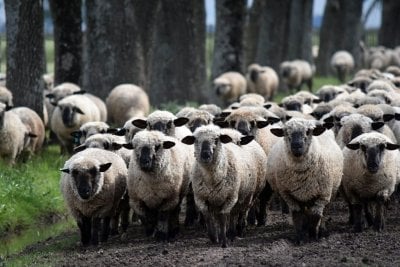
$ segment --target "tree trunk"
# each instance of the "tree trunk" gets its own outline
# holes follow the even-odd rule
[[[43,1],[37,0],[26,1],[20,0],[5,0],[6,24],[7,48],[7,87],[13,92],[14,106],[25,106],[34,110],[43,119],[43,97],[44,83],[42,79],[45,64],[44,55],[44,44]]]
[[[204,100],[206,72],[205,67],[205,12],[204,1],[168,0],[163,0],[161,3],[161,8],[157,18],[157,22],[152,61],[151,83],[149,92],[151,103],[156,106],[169,101],[175,101],[182,104],[189,100],[201,102]]]
[[[82,22],[81,13],[82,0],[71,0],[67,1],[49,0],[54,27],[55,64],[55,73],[54,84],[56,85],[65,82],[72,82],[81,86],[82,62],[82,35],[81,26]]]
[[[394,48],[400,44],[400,1],[396,0],[383,0],[382,3],[382,21],[378,36],[379,44],[389,48]]]
[[[145,80],[142,61],[139,55],[139,47],[140,45],[135,20],[133,0],[126,0],[121,4],[113,4],[109,1],[105,0],[86,0],[87,16],[87,27],[85,51],[85,65],[83,81],[83,89],[105,99],[114,86],[124,83],[132,83],[143,86]]]
[[[261,12],[264,8],[264,0],[254,0],[252,5],[250,9],[248,9],[246,21],[245,31],[244,36],[245,34],[245,40],[244,44],[245,48],[245,68],[256,61],[256,56],[257,50],[258,40],[260,29],[260,24]]]
[[[246,0],[216,0],[216,27],[214,41],[214,50],[211,79],[213,79],[223,73],[229,71],[235,71],[243,73],[243,34],[245,21],[246,5]]]
[[[313,0],[295,0],[291,2],[291,6],[289,20],[289,29],[287,45],[287,56],[282,60],[287,60],[302,59],[307,61],[311,63],[313,61],[312,56],[312,18]]]
[[[319,53],[317,61],[317,71],[319,75],[326,75],[330,74],[330,59],[333,54],[334,53],[339,50],[345,50],[349,52],[353,55],[356,64],[356,68],[361,65],[361,59],[359,43],[361,36],[361,21],[363,0],[355,0],[351,1],[341,0],[328,0],[325,7],[324,15],[322,25],[320,31],[320,40]]]
[[[288,38],[289,20],[291,0],[282,0],[278,1],[272,0],[265,0],[261,18],[259,38],[257,47],[256,62],[262,65],[271,66],[273,69],[278,70],[280,64],[287,54],[287,47],[286,45]]]

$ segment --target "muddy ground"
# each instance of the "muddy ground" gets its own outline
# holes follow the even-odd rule
[[[347,207],[340,201],[336,201],[332,207],[332,214],[329,218],[328,227],[330,234],[318,242],[312,242],[301,245],[294,245],[294,231],[291,225],[289,216],[276,211],[270,212],[266,227],[249,227],[245,237],[230,243],[226,249],[210,244],[204,229],[199,228],[183,229],[175,242],[166,243],[157,243],[151,238],[146,237],[140,225],[132,225],[125,236],[112,237],[108,243],[94,248],[81,248],[77,243],[51,254],[51,260],[45,252],[41,258],[34,260],[33,265],[51,262],[51,265],[60,266],[192,266],[295,266],[358,266],[362,265],[383,266],[400,266],[400,205],[391,203],[386,226],[386,230],[382,233],[376,233],[370,228],[359,234],[353,233],[351,228],[347,224]],[[79,234],[76,228],[72,231],[31,246],[18,256],[41,250],[45,251],[47,247],[61,242]]]

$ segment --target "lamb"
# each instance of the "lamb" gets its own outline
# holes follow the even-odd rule
[[[334,140],[331,130],[319,137],[326,129],[319,122],[295,118],[287,122],[280,128],[272,128],[270,132],[279,137],[284,137],[275,144],[268,158],[267,167],[267,176],[273,189],[275,188],[288,205],[292,215],[293,222],[296,232],[297,242],[302,242],[305,237],[305,231],[308,231],[309,237],[315,239],[319,237],[320,225],[324,210],[327,205],[335,195],[340,185],[343,168],[343,156],[341,150]]]
[[[9,109],[4,103],[0,103],[0,138],[3,142],[0,142],[0,157],[7,161],[10,164],[14,164],[17,157],[20,155],[24,148],[28,138],[33,138],[36,136],[34,134],[30,133],[17,114],[13,112],[9,111]]]
[[[307,61],[301,60],[296,60],[292,61],[285,61],[281,63],[280,68],[280,75],[281,73],[283,83],[288,87],[289,91],[292,91],[295,87],[298,92],[303,84],[307,84],[308,88],[310,92],[312,91],[313,75],[314,72],[311,66]]]
[[[179,214],[181,201],[188,191],[190,171],[188,171],[190,163],[187,159],[187,149],[176,139],[165,135],[158,131],[141,131],[136,134],[131,143],[134,150],[131,156],[128,173],[128,190],[131,208],[138,214],[146,230],[146,235],[151,235],[154,233],[156,239],[161,240],[166,240],[174,238],[179,231]]]
[[[66,161],[63,168],[60,182],[61,192],[70,212],[76,221],[80,230],[81,238],[81,242],[83,246],[98,244],[98,232],[102,220],[102,228],[100,242],[106,242],[109,234],[111,218],[116,216],[116,210],[123,195],[126,189],[127,169],[125,163],[119,156],[114,153],[96,148],[89,148],[72,156],[69,160]]]
[[[71,95],[66,97],[57,103],[57,106],[52,115],[51,122],[51,130],[56,133],[58,138],[61,143],[61,152],[65,152],[72,153],[73,145],[73,139],[71,135],[74,131],[78,130],[84,123],[92,121],[100,121],[100,113],[97,107],[89,98],[84,95]]]
[[[43,121],[35,111],[27,107],[18,107],[11,110],[13,113],[17,114],[20,119],[25,126],[31,134],[36,136],[33,138],[28,138],[29,142],[25,143],[25,149],[31,156],[31,154],[39,152],[42,148],[45,137],[45,127]]]
[[[195,144],[195,154],[196,162],[193,168],[191,179],[196,203],[205,218],[209,237],[212,243],[220,242],[223,248],[227,246],[227,222],[229,218],[228,236],[233,240],[237,230],[238,236],[242,234],[247,211],[249,210],[253,200],[253,195],[257,185],[257,180],[259,175],[263,176],[264,167],[262,162],[254,163],[253,157],[263,156],[262,150],[254,151],[250,152],[231,142],[232,138],[227,135],[221,134],[219,127],[213,125],[201,126],[191,135],[184,138],[182,142],[186,144]]]
[[[6,107],[12,108],[13,106],[13,96],[10,90],[9,91],[6,87],[0,86],[0,102],[5,104],[8,106]]]
[[[109,116],[108,120],[111,124],[122,125],[128,120],[133,117],[138,117],[147,116],[150,109],[150,105],[149,98],[145,91],[141,88],[135,85],[131,84],[122,84],[113,88],[109,94],[106,100],[106,104]]]
[[[272,100],[279,87],[279,79],[277,73],[271,67],[265,66],[261,66],[258,64],[252,64],[248,66],[247,75],[246,74],[247,81],[248,91],[253,93],[257,93],[263,96],[267,100]]]
[[[345,193],[350,203],[349,209],[354,213],[354,232],[361,232],[363,229],[363,224],[362,211],[364,206],[366,218],[370,226],[373,225],[374,229],[379,232],[384,229],[385,221],[386,205],[391,195],[395,189],[396,182],[399,178],[399,163],[400,157],[398,149],[400,146],[392,143],[390,139],[384,135],[374,132],[363,134],[352,140],[343,150],[344,160],[344,165],[342,182]],[[372,208],[372,204],[375,204],[375,216],[371,215]]]
[[[91,121],[83,124],[81,126],[78,130],[71,133],[71,134],[74,139],[74,144],[75,144],[79,145],[84,143],[87,138],[95,134],[99,133],[104,134],[102,133],[113,132],[113,129],[110,129],[110,126],[106,123],[102,121]]]
[[[222,74],[213,80],[213,86],[216,93],[222,100],[225,106],[226,106],[238,100],[240,96],[246,93],[247,84],[246,79],[241,73],[230,71],[232,72],[227,72]]]
[[[341,50],[336,52],[332,55],[331,62],[331,67],[336,73],[338,78],[341,83],[344,83],[346,79],[346,76],[350,74],[354,69],[355,64],[353,56],[347,51],[343,50]]]

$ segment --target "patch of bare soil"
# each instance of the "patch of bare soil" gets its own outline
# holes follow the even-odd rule
[[[178,237],[174,242],[164,243],[157,243],[151,238],[145,237],[144,231],[140,225],[131,225],[126,234],[122,236],[112,237],[108,242],[97,247],[85,248],[75,245],[66,250],[57,252],[57,266],[186,266],[194,265],[199,266],[258,266],[262,265],[273,266],[356,266],[364,265],[383,266],[400,266],[400,209],[397,204],[391,204],[389,212],[385,231],[379,234],[370,228],[359,234],[353,233],[351,228],[347,224],[347,208],[342,202],[338,201],[333,204],[328,220],[328,229],[331,234],[317,242],[311,242],[301,245],[294,245],[294,230],[291,225],[289,216],[276,211],[269,211],[267,227],[249,227],[244,238],[239,238],[228,244],[228,248],[223,249],[216,245],[211,245],[207,237],[205,229],[200,227],[187,229],[183,227]],[[59,242],[63,235],[32,246],[23,253],[28,253]],[[67,233],[64,235],[79,235],[78,230],[72,233]]]

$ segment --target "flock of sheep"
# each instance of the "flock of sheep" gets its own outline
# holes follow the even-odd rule
[[[185,226],[205,223],[210,241],[225,247],[238,236],[243,236],[247,224],[262,226],[266,224],[268,207],[272,198],[280,199],[282,208],[290,211],[298,243],[318,239],[325,228],[324,218],[334,197],[340,193],[349,206],[349,222],[358,233],[367,225],[378,231],[384,230],[386,206],[400,180],[400,89],[397,82],[400,77],[400,67],[387,64],[384,70],[373,68],[359,70],[351,80],[338,86],[324,85],[313,95],[312,90],[313,67],[303,60],[282,62],[280,72],[281,81],[291,90],[298,89],[278,104],[271,101],[279,86],[279,75],[271,68],[255,64],[249,65],[247,76],[231,71],[214,79],[215,92],[224,100],[227,106],[224,110],[213,104],[202,105],[197,108],[185,107],[175,114],[160,109],[149,114],[150,106],[148,96],[140,87],[129,84],[119,85],[112,90],[105,101],[83,91],[75,84],[65,83],[52,87],[49,77],[44,77],[50,87],[45,93],[45,117],[44,122],[29,108],[12,108],[12,94],[4,87],[0,87],[0,135],[5,141],[0,144],[1,156],[11,163],[26,150],[30,155],[41,149],[45,135],[45,125],[56,134],[63,152],[73,154],[62,167],[61,190],[66,203],[79,228],[83,245],[96,245],[107,240],[110,234],[116,234],[127,229],[134,214],[139,218],[148,236],[153,236],[158,240],[172,240],[179,233],[179,215],[183,206],[185,213]],[[341,81],[354,70],[354,61],[347,51],[338,51],[332,58],[332,65]],[[311,91],[299,91],[304,83]]]

